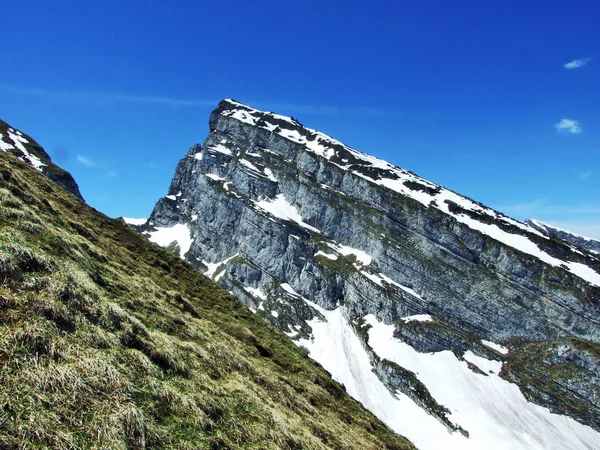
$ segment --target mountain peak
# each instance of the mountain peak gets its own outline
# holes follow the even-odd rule
[[[399,433],[407,436],[421,448],[439,448],[449,439],[461,448],[480,448],[501,441],[505,448],[526,448],[532,440],[544,446],[585,449],[588,442],[600,443],[600,420],[600,407],[592,399],[600,394],[600,380],[595,372],[600,359],[600,265],[599,258],[415,174],[346,145],[293,119],[247,106],[233,100],[223,100],[210,116],[210,132],[202,146],[190,149],[180,161],[166,196],[158,201],[143,231],[149,239],[171,249],[244,301],[252,311],[291,337],[347,387],[347,391]],[[508,395],[520,414],[515,415],[503,407]],[[494,399],[477,393],[490,392],[491,386],[498,386]],[[456,373],[456,384],[447,384],[446,373]],[[484,427],[472,418],[485,411]],[[550,415],[550,408],[577,420]],[[515,396],[513,383],[518,384],[522,392]],[[481,386],[475,392],[466,386]]]

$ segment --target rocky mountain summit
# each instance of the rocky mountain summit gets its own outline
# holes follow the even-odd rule
[[[147,223],[138,228],[153,241],[166,246],[243,300],[251,310],[283,331],[327,369],[358,400],[401,435],[407,436],[420,448],[587,449],[600,447],[600,258],[592,252],[510,218],[479,203],[301,125],[297,120],[253,108],[225,99],[210,116],[210,132],[203,145],[192,146],[178,165],[167,196],[158,201]]]
[[[582,248],[591,252],[600,253],[600,241],[570,232],[534,219],[528,219],[524,222],[529,225],[550,237],[555,237],[575,246]]]
[[[53,163],[47,152],[31,137],[12,127],[4,121],[0,120],[0,150],[10,152],[40,171],[57,184],[73,194],[80,199],[83,200],[77,184],[71,174]]]

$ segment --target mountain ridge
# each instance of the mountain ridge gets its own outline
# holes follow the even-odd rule
[[[137,234],[121,220],[109,219],[62,189],[10,152],[0,152],[0,383],[0,448],[113,448],[117,449],[172,448],[257,448],[320,449],[371,448],[414,449],[407,440],[395,434],[345,393],[344,389],[277,330],[250,313],[242,303],[180,259]]]
[[[17,129],[12,127],[4,121],[0,120],[0,150],[4,151],[8,151],[14,154],[18,157],[46,175],[50,179],[78,198],[83,200],[79,187],[70,173],[53,163],[47,152],[33,138]]]
[[[600,241],[596,239],[583,236],[578,234],[543,222],[535,219],[527,219],[523,222],[553,237],[556,237],[570,244],[575,245],[586,250],[597,253],[600,253]]]
[[[436,378],[423,355],[433,351],[437,358],[452,352],[443,363],[450,370],[458,370],[471,384],[488,373],[489,383],[517,383],[526,399],[600,429],[599,389],[597,349],[600,338],[599,308],[599,260],[595,255],[557,239],[550,238],[538,230],[386,162],[357,151],[317,131],[303,127],[297,120],[259,110],[225,99],[209,117],[209,135],[202,146],[192,146],[180,162],[166,197],[160,200],[142,230],[152,240],[172,249],[245,301],[251,309],[310,350],[311,354],[347,386],[354,386],[353,395],[366,404],[372,396],[361,390],[361,383],[331,365],[326,343],[335,328],[354,343],[352,353],[340,341],[338,351],[345,359],[335,364],[353,367],[382,398],[393,392],[389,410],[408,404],[407,396],[433,414],[445,429],[428,433],[465,447],[484,442],[481,430],[458,412],[445,392],[424,378]],[[598,442],[598,436],[579,429],[577,437],[562,431],[550,441],[540,430],[521,429],[522,433],[553,448],[585,448],[586,442]],[[372,404],[373,412],[422,448],[436,448],[433,442]],[[490,404],[490,415],[497,415],[498,436],[521,428]],[[525,401],[523,414],[542,414]],[[504,436],[519,449],[524,441]],[[422,361],[423,366],[407,364],[404,358]],[[396,341],[417,351],[409,355]],[[526,363],[534,350],[537,355],[529,368]],[[507,347],[506,355],[496,349]],[[370,378],[373,369],[378,379]]]

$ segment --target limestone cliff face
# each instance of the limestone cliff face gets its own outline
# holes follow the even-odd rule
[[[598,362],[600,354],[600,262],[597,255],[561,241],[402,169],[348,147],[324,134],[305,128],[294,119],[255,110],[231,100],[222,101],[210,117],[210,132],[202,147],[193,145],[178,165],[167,196],[159,200],[144,231],[155,241],[171,244],[186,259],[241,298],[251,309],[300,342],[310,342],[315,320],[338,308],[360,338],[379,377],[391,390],[406,393],[451,430],[462,430],[443,405],[432,397],[417,375],[379,357],[370,345],[366,316],[394,326],[394,337],[421,352],[453,351],[459,359],[467,352],[503,362],[502,376],[519,384],[527,398],[600,429]],[[500,343],[510,351],[505,355],[483,342]],[[527,367],[523,358],[534,350],[536,366]]]

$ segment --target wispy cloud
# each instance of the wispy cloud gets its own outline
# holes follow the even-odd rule
[[[509,215],[513,215],[519,217],[529,216],[554,215],[600,215],[600,203],[596,204],[583,203],[581,204],[558,204],[549,202],[547,199],[538,199],[530,202],[526,202],[495,206],[495,208]]]
[[[92,169],[96,172],[100,174],[105,178],[113,178],[118,175],[118,171],[113,169],[110,164],[106,163],[102,164],[98,163],[90,158],[82,155],[77,155],[76,158],[78,162],[88,168]]]
[[[59,101],[90,104],[94,104],[100,106],[125,103],[177,107],[198,107],[205,106],[216,107],[219,100],[183,98],[155,95],[136,95],[106,92],[57,90],[32,87],[17,86],[0,82],[0,89],[14,94],[39,97]],[[367,106],[336,106],[284,103],[272,103],[260,102],[249,102],[250,105],[264,110],[284,112],[307,115],[332,116],[357,115],[380,117],[399,116],[403,117],[409,115],[402,111],[396,110],[388,110]]]
[[[592,171],[588,171],[583,173],[578,174],[578,177],[583,180],[584,179],[585,179],[592,175],[593,172]]]
[[[566,118],[564,118],[554,126],[560,133],[577,134],[581,133],[582,129],[580,124],[578,121]]]
[[[89,158],[79,155],[77,155],[77,161],[83,165],[90,168],[95,167],[96,167],[96,164]]]
[[[538,199],[532,201],[513,204],[499,205],[495,205],[495,208],[510,216],[523,220],[526,218],[533,218],[585,236],[600,239],[600,203],[586,203],[558,204],[546,199]]]
[[[100,105],[130,103],[137,104],[159,105],[177,107],[217,106],[218,101],[214,100],[176,98],[167,96],[137,95],[124,94],[107,92],[79,91],[57,90],[18,86],[4,83],[0,83],[0,89],[16,94],[38,97],[63,101],[83,103]]]
[[[563,66],[567,69],[575,69],[580,68],[585,66],[590,62],[592,58],[591,57],[588,57],[584,58],[576,59],[565,64]]]

